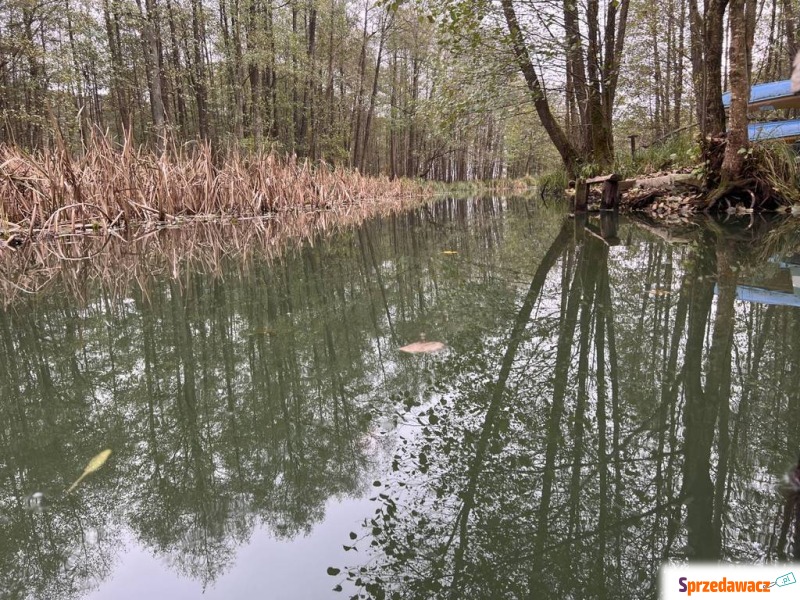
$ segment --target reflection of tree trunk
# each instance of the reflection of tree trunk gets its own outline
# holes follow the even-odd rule
[[[800,492],[787,491],[783,508],[783,512],[781,525],[777,548],[777,555],[780,560],[786,560],[786,551],[788,535],[793,520],[794,522],[793,547],[793,557],[796,559],[800,558]]]
[[[193,345],[193,335],[184,303],[186,294],[178,285],[171,283],[170,288],[174,322],[174,340],[181,368],[176,375],[178,398],[178,405],[181,409],[182,425],[185,429],[187,440],[189,457],[191,461],[195,477],[194,482],[200,498],[206,494],[206,478],[203,463],[203,448],[198,424],[197,411],[195,360]],[[184,377],[181,383],[181,371]]]
[[[224,365],[225,393],[225,399],[232,435],[238,480],[243,483],[246,479],[242,469],[242,453],[241,448],[242,438],[237,420],[237,415],[234,385],[236,366],[236,355],[232,338],[234,326],[230,315],[234,314],[227,304],[226,291],[227,287],[217,281],[214,285],[215,313],[213,322],[214,322],[217,335],[221,340],[215,341],[214,345],[221,347]]]
[[[589,339],[592,319],[596,304],[595,294],[598,270],[592,269],[581,283],[583,288],[582,308],[579,323],[578,363],[577,374],[577,393],[573,429],[573,441],[572,448],[573,460],[570,486],[569,511],[569,536],[573,537],[580,526],[579,520],[581,499],[581,471],[584,458],[584,424],[589,395],[587,387],[589,371],[589,356],[591,344]],[[586,252],[590,253],[593,260],[596,255],[598,262],[607,264],[608,248],[593,237],[587,245]]]
[[[454,553],[454,568],[450,594],[450,598],[460,598],[459,585],[466,564],[465,557],[468,545],[468,529],[470,514],[475,504],[475,497],[478,481],[490,441],[494,435],[505,391],[506,384],[524,332],[529,322],[531,313],[541,293],[548,274],[569,240],[569,226],[565,222],[558,235],[543,258],[535,273],[527,294],[515,320],[503,358],[497,380],[491,389],[491,400],[485,415],[480,437],[477,444],[474,458],[469,468],[466,488],[461,496],[464,500],[455,525],[459,538],[458,546]]]
[[[596,558],[593,570],[593,580],[595,581],[599,597],[605,597],[607,593],[607,580],[605,566],[607,544],[608,508],[608,477],[607,424],[606,396],[605,333],[606,313],[612,313],[610,305],[605,299],[606,290],[609,286],[607,269],[599,274],[598,291],[598,296],[603,299],[597,309],[595,322],[596,376],[596,391],[597,395],[596,406],[598,449],[598,488],[599,496],[598,527],[599,531],[595,553]]]
[[[776,305],[770,305],[764,310],[763,319],[758,327],[759,332],[754,342],[748,345],[748,352],[746,364],[746,371],[749,375],[744,381],[731,442],[731,448],[747,448],[749,444],[749,428],[750,402],[756,388],[756,384],[760,379],[761,364],[764,353],[765,342],[772,331],[772,321],[776,309]],[[753,312],[760,313],[759,308],[753,307],[748,324],[747,338],[752,341],[755,335],[754,331]],[[732,484],[731,480],[735,472],[735,461],[728,470],[728,480],[725,502],[729,499]]]
[[[612,416],[613,427],[612,436],[612,454],[614,458],[614,505],[617,516],[622,505],[622,456],[620,443],[621,433],[622,414],[620,404],[618,357],[616,347],[616,330],[613,318],[612,304],[613,300],[608,279],[608,272],[604,269],[603,303],[607,310],[605,311],[609,360]],[[621,537],[622,533],[618,528],[615,547],[616,574],[621,573],[622,549]]]
[[[717,536],[721,532],[724,494],[724,486],[727,476],[730,445],[729,428],[732,350],[735,319],[734,303],[736,295],[736,276],[731,267],[733,248],[732,242],[719,242],[717,250],[717,267],[719,294],[709,359],[709,370],[707,378],[706,391],[711,393],[712,403],[718,407],[719,414],[718,439],[718,456],[717,477],[715,489],[714,528]]]
[[[29,434],[28,420],[24,404],[21,400],[23,396],[20,392],[18,353],[11,334],[12,328],[6,311],[0,311],[0,330],[2,334],[4,357],[0,363],[3,367],[0,388],[4,398],[13,398],[15,411],[19,426],[14,428],[21,431],[22,437],[28,438]]]
[[[686,521],[689,545],[696,559],[711,560],[719,557],[721,552],[721,505],[718,498],[715,507],[715,490],[711,480],[711,453],[717,419],[721,410],[726,413],[730,394],[731,351],[733,342],[734,304],[736,289],[736,279],[730,264],[730,242],[717,251],[719,294],[713,330],[705,392],[702,386],[702,354],[707,322],[713,299],[713,283],[708,277],[698,278],[713,272],[713,265],[699,254],[695,256],[697,272],[689,308],[689,326],[686,347],[685,390],[686,395],[685,418],[685,492],[688,504]],[[719,471],[727,469],[727,436],[720,431],[719,458]]]
[[[687,340],[686,341],[684,386],[686,399],[685,412],[685,454],[684,493],[688,500],[687,521],[689,543],[697,559],[711,559],[718,555],[718,540],[714,540],[710,532],[713,515],[713,488],[710,478],[710,455],[717,412],[707,403],[702,387],[702,372],[703,350],[707,321],[713,298],[713,282],[706,277],[713,272],[713,267],[699,253],[694,256],[695,262],[695,276],[690,299]]]
[[[677,366],[681,343],[684,335],[692,278],[691,273],[685,273],[681,286],[672,328],[665,368],[662,373],[659,412],[659,443],[656,456],[657,463],[656,480],[656,498],[660,499],[673,491],[675,478],[674,451],[677,444],[675,426],[676,407],[680,388],[680,377]],[[667,540],[665,546],[665,554],[671,546],[677,534],[677,529],[673,524],[679,522],[679,514],[667,518]],[[660,519],[664,517],[664,511],[658,511],[654,536],[657,532]],[[663,466],[664,454],[668,446],[670,452],[666,467]],[[668,324],[669,310],[666,310],[666,324]]]
[[[607,253],[602,253],[599,247],[603,243],[591,237],[583,248],[579,250],[575,275],[571,283],[565,312],[562,312],[553,378],[553,397],[547,430],[544,471],[540,504],[537,513],[537,530],[534,542],[533,554],[533,563],[528,584],[528,597],[535,597],[541,592],[540,578],[545,556],[544,546],[549,534],[549,525],[548,521],[555,477],[555,461],[562,435],[561,428],[561,420],[564,410],[574,331],[578,320],[578,313],[583,292],[593,289],[598,273],[607,271],[607,259],[605,265],[592,264],[603,260],[601,253],[607,258]],[[584,305],[583,312],[592,310],[589,306]]]
[[[368,253],[371,260],[373,271],[381,293],[388,325],[393,340],[396,340],[396,335],[383,281],[375,256],[374,248],[367,228],[360,228],[358,232],[363,259],[366,267],[366,255]]]
[[[147,423],[150,460],[153,460],[154,472],[153,478],[160,484],[163,476],[160,446],[158,442],[158,430],[156,420],[156,412],[160,413],[160,407],[157,408],[157,402],[160,395],[156,384],[158,377],[156,366],[158,364],[157,357],[157,346],[155,340],[153,322],[153,313],[151,309],[141,297],[136,297],[136,304],[141,316],[142,352],[143,350],[145,380],[147,395]]]

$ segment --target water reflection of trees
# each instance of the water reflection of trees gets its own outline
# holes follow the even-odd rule
[[[369,523],[372,561],[350,573],[364,596],[410,598],[653,597],[659,565],[665,560],[772,560],[785,554],[792,538],[779,530],[785,506],[775,484],[800,447],[797,399],[799,310],[735,302],[738,273],[763,269],[740,244],[706,230],[685,247],[671,247],[638,234],[632,247],[611,249],[595,236],[581,234],[574,244],[564,228],[548,250],[515,317],[507,319],[506,335],[490,337],[482,348],[448,359],[430,393],[440,401],[420,417],[428,424],[395,455],[396,472],[379,499],[380,511]]]
[[[376,430],[388,421],[399,393],[415,395],[431,372],[396,357],[396,346],[425,332],[463,346],[472,345],[477,330],[503,321],[496,311],[466,327],[459,312],[473,315],[486,290],[494,290],[495,306],[510,305],[504,279],[493,272],[507,239],[498,215],[502,202],[442,203],[432,209],[383,220],[300,249],[276,263],[219,256],[174,270],[178,277],[142,276],[133,288],[128,273],[103,285],[91,278],[79,286],[80,272],[64,273],[70,282],[53,281],[49,291],[0,313],[0,474],[6,482],[0,497],[0,595],[12,597],[70,598],[101,581],[112,571],[119,542],[126,529],[180,571],[206,584],[230,566],[237,549],[261,522],[280,538],[306,533],[322,518],[328,498],[362,493],[386,449]],[[115,450],[111,461],[67,500],[60,494],[87,459],[105,446]],[[25,509],[24,500],[33,491],[44,491],[53,503],[43,513]],[[460,263],[441,253],[447,247],[458,248]],[[469,292],[450,287],[448,281],[461,281]],[[69,295],[80,286],[80,302]]]
[[[393,473],[377,497],[382,507],[359,543],[376,559],[353,576],[372,597],[396,590],[402,597],[636,597],[652,595],[656,570],[664,558],[768,559],[796,550],[793,512],[784,533],[784,504],[773,485],[800,445],[800,319],[796,310],[735,302],[735,285],[741,271],[761,269],[739,245],[707,232],[687,246],[673,247],[631,228],[620,236],[632,244],[610,248],[592,234],[578,235],[558,214],[497,202],[450,202],[371,224],[291,252],[282,262],[227,257],[210,243],[213,258],[168,270],[177,277],[144,276],[134,288],[128,273],[117,286],[101,286],[90,277],[82,285],[80,303],[69,297],[80,275],[0,314],[0,477],[0,592],[10,597],[74,598],[112,572],[118,542],[128,530],[176,569],[206,584],[219,577],[260,523],[283,538],[303,534],[322,518],[328,498],[360,493],[384,470]],[[67,502],[58,496],[87,459],[106,446],[114,449],[113,459]],[[423,333],[448,342],[450,353],[436,359],[398,357],[395,348]],[[55,501],[44,513],[24,509],[26,495],[41,489]],[[396,450],[379,431],[393,428],[395,420],[406,425]]]

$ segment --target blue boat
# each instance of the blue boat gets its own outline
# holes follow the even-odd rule
[[[748,127],[748,137],[750,141],[777,140],[792,142],[800,140],[800,119],[787,120],[768,122],[751,123]]]
[[[749,106],[749,110],[758,109],[763,111],[768,110],[792,108],[800,108],[800,93],[796,94],[792,93],[791,88],[791,83],[789,79],[782,81],[772,82],[755,85],[751,87]],[[723,104],[725,108],[729,108],[731,99],[731,92],[725,92],[722,97]]]

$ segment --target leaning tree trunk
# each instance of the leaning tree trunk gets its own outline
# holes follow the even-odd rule
[[[572,176],[576,173],[579,163],[579,157],[574,145],[570,141],[554,117],[540,81],[531,60],[513,4],[513,0],[501,0],[501,5],[509,31],[512,48],[519,67],[525,79],[530,94],[541,123],[560,155],[566,169]]]

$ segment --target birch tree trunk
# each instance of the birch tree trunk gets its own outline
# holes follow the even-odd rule
[[[729,53],[729,75],[731,87],[730,126],[722,167],[722,182],[734,181],[741,176],[744,163],[745,152],[748,144],[748,125],[747,108],[749,97],[749,83],[747,41],[747,33],[745,13],[745,0],[731,0],[729,15],[731,31]]]

